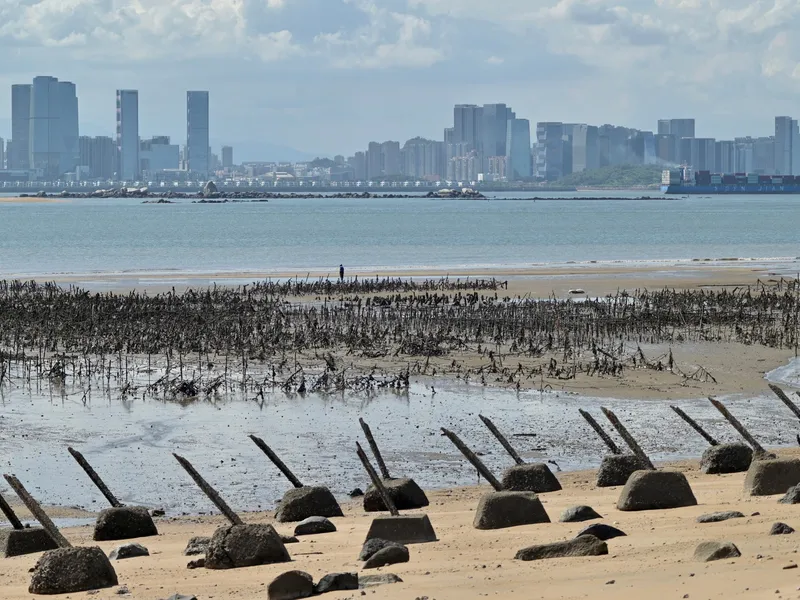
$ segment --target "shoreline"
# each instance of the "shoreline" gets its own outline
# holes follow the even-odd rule
[[[451,269],[427,268],[388,268],[384,270],[350,268],[346,270],[346,279],[398,278],[403,279],[495,279],[508,282],[508,288],[498,290],[498,295],[536,298],[601,297],[621,291],[641,288],[656,289],[693,289],[754,286],[759,284],[774,285],[782,279],[793,278],[796,270],[800,270],[800,260],[787,258],[780,259],[691,259],[657,262],[616,261],[563,264]],[[215,285],[238,286],[266,280],[281,281],[292,279],[315,281],[321,279],[337,280],[336,268],[326,269],[224,272],[225,271],[189,272],[144,271],[97,273],[6,274],[0,276],[4,280],[34,281],[78,286],[94,291],[127,293],[133,291],[159,292],[211,287]]]

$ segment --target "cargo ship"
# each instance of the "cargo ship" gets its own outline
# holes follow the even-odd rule
[[[704,194],[800,194],[800,175],[766,175],[741,173],[729,174],[713,174],[709,171],[696,171],[693,176],[690,168],[663,170],[661,191],[666,194],[677,194],[681,195]]]

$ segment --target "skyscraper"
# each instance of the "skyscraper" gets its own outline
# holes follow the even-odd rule
[[[399,142],[393,141],[388,141],[381,144],[382,166],[382,174],[386,176],[395,176],[401,174],[400,147]]]
[[[695,138],[695,119],[670,119],[668,120],[659,120],[658,125],[658,134],[663,135],[674,135],[679,140],[682,138]]]
[[[537,126],[537,145],[538,153],[536,159],[536,176],[548,180],[558,179],[565,175],[564,162],[565,155],[564,148],[564,125],[560,122],[539,122]]]
[[[116,90],[116,105],[117,149],[118,158],[117,179],[121,181],[137,181],[140,174],[139,153],[138,102],[138,90]]]
[[[59,118],[59,131],[61,151],[59,174],[74,172],[79,162],[80,157],[79,144],[79,120],[78,101],[75,83],[67,82],[58,82],[59,104],[60,111]]]
[[[509,120],[515,116],[506,104],[487,104],[482,107],[482,120],[483,118],[481,140],[477,149],[482,154],[483,158],[484,171],[488,170],[488,158],[495,156],[506,156],[507,129]]]
[[[598,139],[599,134],[597,127],[584,124],[571,125],[572,147],[572,172],[580,172],[599,168],[600,162]]]
[[[105,180],[113,178],[114,173],[117,168],[116,152],[117,148],[115,140],[110,137],[94,137],[80,136],[79,143],[80,156],[79,165],[88,168],[92,177]]]
[[[222,146],[222,166],[224,169],[233,168],[233,148],[230,146]]]
[[[8,164],[8,169],[28,169],[30,159],[29,155],[30,151],[29,141],[30,137],[30,124],[31,94],[32,86],[28,84],[14,84],[12,88],[12,113],[11,148],[9,149]]]
[[[452,138],[452,143],[457,144],[470,144],[470,150],[477,150],[482,139],[483,117],[483,108],[473,105],[456,105],[454,108],[454,124]]]
[[[210,168],[209,121],[209,91],[187,91],[187,140],[186,144],[187,158],[187,170],[203,177],[209,176]]]
[[[64,148],[61,129],[62,105],[62,90],[56,77],[40,76],[34,78],[31,90],[31,99],[29,125],[29,165],[31,169],[39,170],[45,179],[58,179],[61,174],[62,160],[61,154]]]
[[[382,151],[381,144],[376,142],[369,142],[366,154],[366,178],[369,180],[379,179],[382,173]]]
[[[6,143],[4,139],[0,136],[0,170],[6,169]]]
[[[509,180],[517,180],[532,177],[532,171],[530,125],[528,119],[517,119],[515,118],[508,121],[507,130],[506,153],[506,175]]]
[[[793,174],[792,168],[793,164],[793,153],[795,150],[792,143],[795,136],[793,134],[794,129],[792,118],[787,116],[780,116],[775,118],[774,166],[775,174],[782,175],[789,175]],[[799,147],[796,152],[800,152]]]

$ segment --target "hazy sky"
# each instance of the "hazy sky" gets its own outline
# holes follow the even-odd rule
[[[291,147],[314,154],[352,153],[372,139],[403,141],[416,135],[442,139],[442,129],[452,123],[452,104],[506,102],[531,122],[546,120],[617,124],[655,130],[657,118],[696,116],[698,136],[766,135],[772,132],[776,114],[800,114],[800,0],[1,0],[0,5],[0,136],[9,136],[10,85],[44,73],[78,84],[82,135],[113,134],[115,88],[140,89],[140,135],[167,134],[183,144],[185,136],[185,90],[210,89],[212,143],[238,146],[237,158],[254,158],[252,148],[260,144]]]

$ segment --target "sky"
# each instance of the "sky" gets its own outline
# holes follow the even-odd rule
[[[696,117],[698,136],[725,139],[740,135],[770,135],[777,115],[800,116],[800,35],[800,0],[0,0],[0,137],[10,136],[10,84],[30,81],[35,74],[48,75],[75,82],[79,93],[82,135],[114,135],[116,88],[139,89],[140,136],[171,135],[175,143],[185,143],[185,90],[210,90],[212,145],[233,144],[236,160],[345,154],[364,149],[369,141],[405,140],[418,135],[442,140],[444,127],[451,126],[453,104],[507,102],[520,117],[535,121],[610,123],[654,131],[658,118]]]

